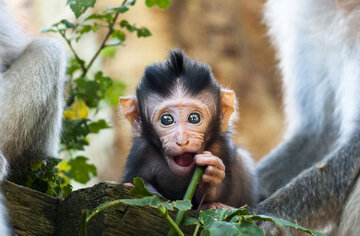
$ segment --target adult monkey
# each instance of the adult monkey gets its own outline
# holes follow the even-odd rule
[[[6,11],[3,1],[0,0],[0,114],[0,181],[8,174],[12,180],[21,180],[25,170],[34,160],[57,155],[59,143],[59,135],[61,126],[62,102],[63,88],[65,76],[65,54],[63,48],[54,40],[46,38],[39,38],[32,41],[18,28]],[[10,235],[5,218],[5,208],[0,203],[0,235]]]
[[[285,90],[285,109],[288,120],[288,128],[283,142],[257,165],[257,174],[260,180],[261,195],[268,198],[259,204],[256,209],[257,213],[269,214],[296,221],[301,225],[315,229],[326,229],[334,235],[357,235],[360,231],[360,125],[360,103],[358,99],[360,92],[360,33],[358,29],[360,20],[360,2],[349,0],[290,1],[286,0],[269,0],[266,5],[265,19],[270,28],[269,32],[278,51]],[[286,234],[265,223],[263,227],[268,235]]]
[[[1,153],[0,174],[3,176],[7,174],[5,158],[9,164],[10,168],[9,172],[11,179],[16,179],[21,178],[25,170],[33,160],[47,157],[48,156],[56,156],[59,148],[59,136],[61,124],[62,104],[63,89],[65,76],[65,54],[61,45],[53,39],[45,38],[38,38],[31,41],[18,27],[6,11],[3,0],[0,0],[0,112],[0,148]]]

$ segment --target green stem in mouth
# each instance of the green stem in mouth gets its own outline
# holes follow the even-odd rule
[[[183,199],[184,200],[192,200],[193,197],[199,181],[200,180],[202,176],[204,171],[204,167],[199,167],[198,165],[195,169],[194,173],[188,187]],[[176,216],[175,223],[179,226],[181,223],[184,217],[185,213],[185,211],[183,211],[179,210]],[[169,236],[173,236],[177,233],[176,232],[174,228],[171,228],[168,233],[167,235]]]

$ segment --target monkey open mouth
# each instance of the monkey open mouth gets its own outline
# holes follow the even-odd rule
[[[191,153],[187,152],[180,155],[172,157],[170,157],[168,163],[173,172],[179,175],[185,176],[186,175],[190,175],[192,172],[195,166],[194,157],[197,154],[195,153]]]
[[[195,154],[196,153],[183,153],[182,155],[176,156],[174,158],[174,162],[178,165],[182,167],[186,167],[190,166],[193,162],[193,161]]]

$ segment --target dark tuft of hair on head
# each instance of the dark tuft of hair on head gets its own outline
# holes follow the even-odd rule
[[[180,76],[184,73],[186,66],[186,64],[190,64],[191,63],[189,59],[184,53],[182,50],[178,49],[174,49],[169,52],[169,59],[165,62],[165,66],[167,66],[174,74],[175,75],[179,77]]]
[[[210,91],[214,96],[219,96],[220,92],[220,87],[214,78],[211,71],[210,67],[202,63],[196,61],[191,61],[181,49],[174,49],[169,52],[169,58],[163,63],[154,64],[146,67],[144,74],[137,89],[137,94],[140,104],[141,102],[141,98],[145,98],[150,93],[157,93],[165,98],[170,96],[174,90],[175,87],[180,84],[190,95],[195,95],[206,89]]]

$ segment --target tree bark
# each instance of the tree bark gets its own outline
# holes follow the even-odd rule
[[[77,235],[79,231],[81,211],[88,208],[90,211],[102,203],[118,199],[131,198],[130,189],[120,184],[108,183],[101,183],[97,184],[92,187],[78,190],[71,193],[64,199],[57,199],[31,189],[8,182],[4,182],[2,185],[4,195],[7,199],[7,203],[9,223],[12,227],[15,234],[27,236],[34,235],[40,236],[45,235],[62,235],[66,236]],[[121,204],[116,206],[111,207],[103,211],[90,220],[87,227],[88,235],[105,235],[109,236],[114,235],[166,235],[170,227],[170,225],[160,214],[157,210],[149,207],[139,207],[129,206]],[[183,227],[184,231],[190,235],[194,227]],[[175,213],[170,215],[174,218]]]

